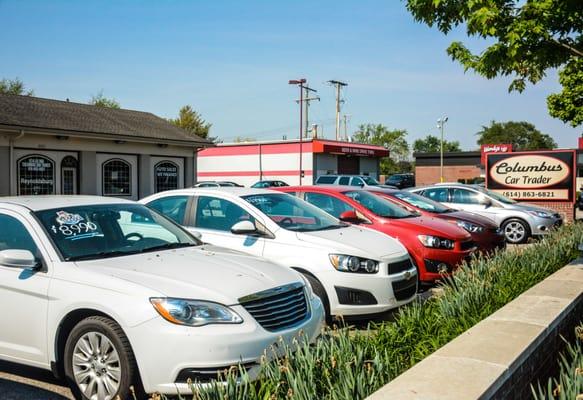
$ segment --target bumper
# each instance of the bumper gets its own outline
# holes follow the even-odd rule
[[[502,233],[499,234],[495,232],[488,232],[486,233],[476,234],[472,234],[472,240],[477,244],[478,250],[484,253],[489,253],[494,251],[497,249],[502,249],[506,247],[506,242],[504,234]]]
[[[382,313],[409,303],[416,297],[417,287],[417,269],[413,266],[401,272],[389,275],[383,273],[387,268],[387,263],[381,263],[380,267],[381,271],[376,274],[360,274],[336,271],[334,270],[319,274],[318,278],[324,285],[330,301],[330,310],[332,315],[353,316],[361,316]],[[374,298],[374,304],[345,304],[350,302],[346,300],[345,295],[346,289],[351,289],[356,292],[361,291],[366,292]]]
[[[419,268],[419,273],[420,281],[430,283],[442,278],[444,274],[437,272],[437,265],[442,263],[446,265],[448,273],[453,272],[458,266],[462,264],[464,260],[469,260],[476,249],[467,250],[463,251],[459,250],[445,250],[424,248],[415,255],[415,260]]]
[[[545,218],[533,217],[531,222],[529,220],[532,235],[541,235],[548,234],[552,229],[560,226],[564,223],[560,216],[555,215],[551,218]]]
[[[267,356],[274,355],[269,349],[272,345],[281,349],[281,340],[290,345],[302,333],[311,343],[318,337],[323,326],[324,310],[321,301],[315,295],[311,302],[311,317],[303,323],[295,327],[277,332],[268,332],[258,325],[242,306],[234,306],[233,309],[243,317],[244,322],[236,325],[209,325],[197,328],[174,325],[158,317],[131,329],[127,333],[134,351],[145,391],[149,393],[157,392],[170,395],[183,394],[192,394],[191,390],[186,383],[177,383],[177,378],[181,371],[192,369],[208,370],[214,368],[221,370],[241,363],[250,366],[249,373],[252,378],[259,372],[261,357],[267,349]]]

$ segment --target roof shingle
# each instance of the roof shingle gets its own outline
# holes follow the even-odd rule
[[[25,128],[47,129],[80,133],[101,134],[169,141],[191,142],[195,145],[202,146],[208,146],[213,144],[206,139],[193,135],[161,118],[151,113],[122,109],[104,108],[86,104],[27,96],[0,94],[0,124]]]

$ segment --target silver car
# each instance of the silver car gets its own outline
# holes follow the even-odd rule
[[[450,184],[438,184],[430,186],[407,189],[456,209],[472,212],[490,218],[502,228],[508,242],[514,244],[525,243],[529,237],[546,234],[554,227],[562,225],[563,221],[561,215],[551,210],[527,203],[520,203],[478,185]]]

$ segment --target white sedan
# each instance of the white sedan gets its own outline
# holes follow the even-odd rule
[[[98,400],[130,397],[130,384],[141,391],[170,394],[191,393],[186,380],[207,382],[229,367],[240,365],[254,375],[263,352],[282,337],[289,344],[302,332],[311,341],[320,333],[324,313],[322,304],[301,274],[258,258],[203,244],[173,222],[142,205],[121,200],[86,196],[70,197],[48,197],[0,198],[0,314],[4,319],[0,333],[0,359],[52,370],[58,376],[66,378],[76,398]]]
[[[316,294],[322,299],[328,315],[363,315],[379,313],[406,304],[414,299],[417,291],[417,271],[406,249],[399,241],[377,231],[344,223],[314,206],[294,196],[265,189],[239,188],[193,188],[158,193],[140,201],[183,225],[192,232],[200,234],[206,242],[263,257],[301,272],[310,282]]]

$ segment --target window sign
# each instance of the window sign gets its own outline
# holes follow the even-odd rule
[[[166,161],[158,163],[155,167],[155,191],[158,192],[170,190],[178,189],[178,166],[172,162]]]
[[[18,195],[42,195],[55,193],[55,185],[54,162],[47,157],[39,155],[33,155],[22,158],[18,162]]]

